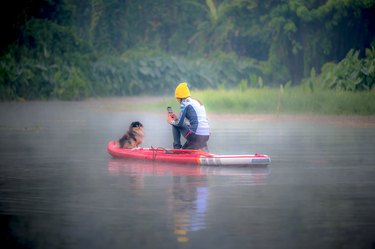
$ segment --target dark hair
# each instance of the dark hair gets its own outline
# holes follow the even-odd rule
[[[142,123],[138,122],[140,121],[134,121],[136,122],[132,122],[130,126],[130,127],[134,128],[139,127],[143,127]]]
[[[127,134],[125,134],[120,138],[118,142],[119,142],[120,148],[123,148],[126,141],[130,138],[129,134],[125,133]]]

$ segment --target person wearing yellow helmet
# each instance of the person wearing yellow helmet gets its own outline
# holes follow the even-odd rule
[[[168,123],[172,125],[173,143],[173,148],[178,149],[199,149],[203,150],[208,151],[207,143],[209,139],[210,131],[209,123],[207,117],[205,108],[201,101],[198,100],[191,97],[190,91],[187,82],[182,82],[176,87],[175,92],[175,96],[176,100],[180,103],[181,109],[179,116],[178,116],[172,112],[168,112]],[[181,142],[181,134],[186,140],[185,144],[182,147]]]

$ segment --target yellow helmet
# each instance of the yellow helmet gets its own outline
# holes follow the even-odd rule
[[[186,82],[183,82],[181,83],[176,87],[175,92],[175,97],[178,98],[186,98],[190,96],[190,91]]]

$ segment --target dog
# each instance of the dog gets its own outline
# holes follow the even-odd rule
[[[131,123],[127,132],[119,139],[117,143],[119,148],[131,149],[139,147],[139,145],[143,143],[144,137],[144,129],[143,124],[138,121],[136,121]]]

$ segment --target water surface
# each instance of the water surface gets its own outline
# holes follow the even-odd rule
[[[146,127],[145,146],[170,148],[172,140],[169,127],[163,112],[157,113],[122,111],[110,108],[112,102],[98,101],[79,102],[52,102],[0,103],[0,223],[1,229],[0,242],[2,248],[281,248],[375,248],[375,130],[373,125],[364,125],[359,122],[328,122],[324,119],[316,119],[255,117],[245,118],[211,116],[212,135],[208,145],[212,153],[240,154],[264,153],[271,156],[272,162],[268,167],[202,167],[113,159],[106,153],[106,145],[109,140],[119,138],[131,121],[140,120]]]

